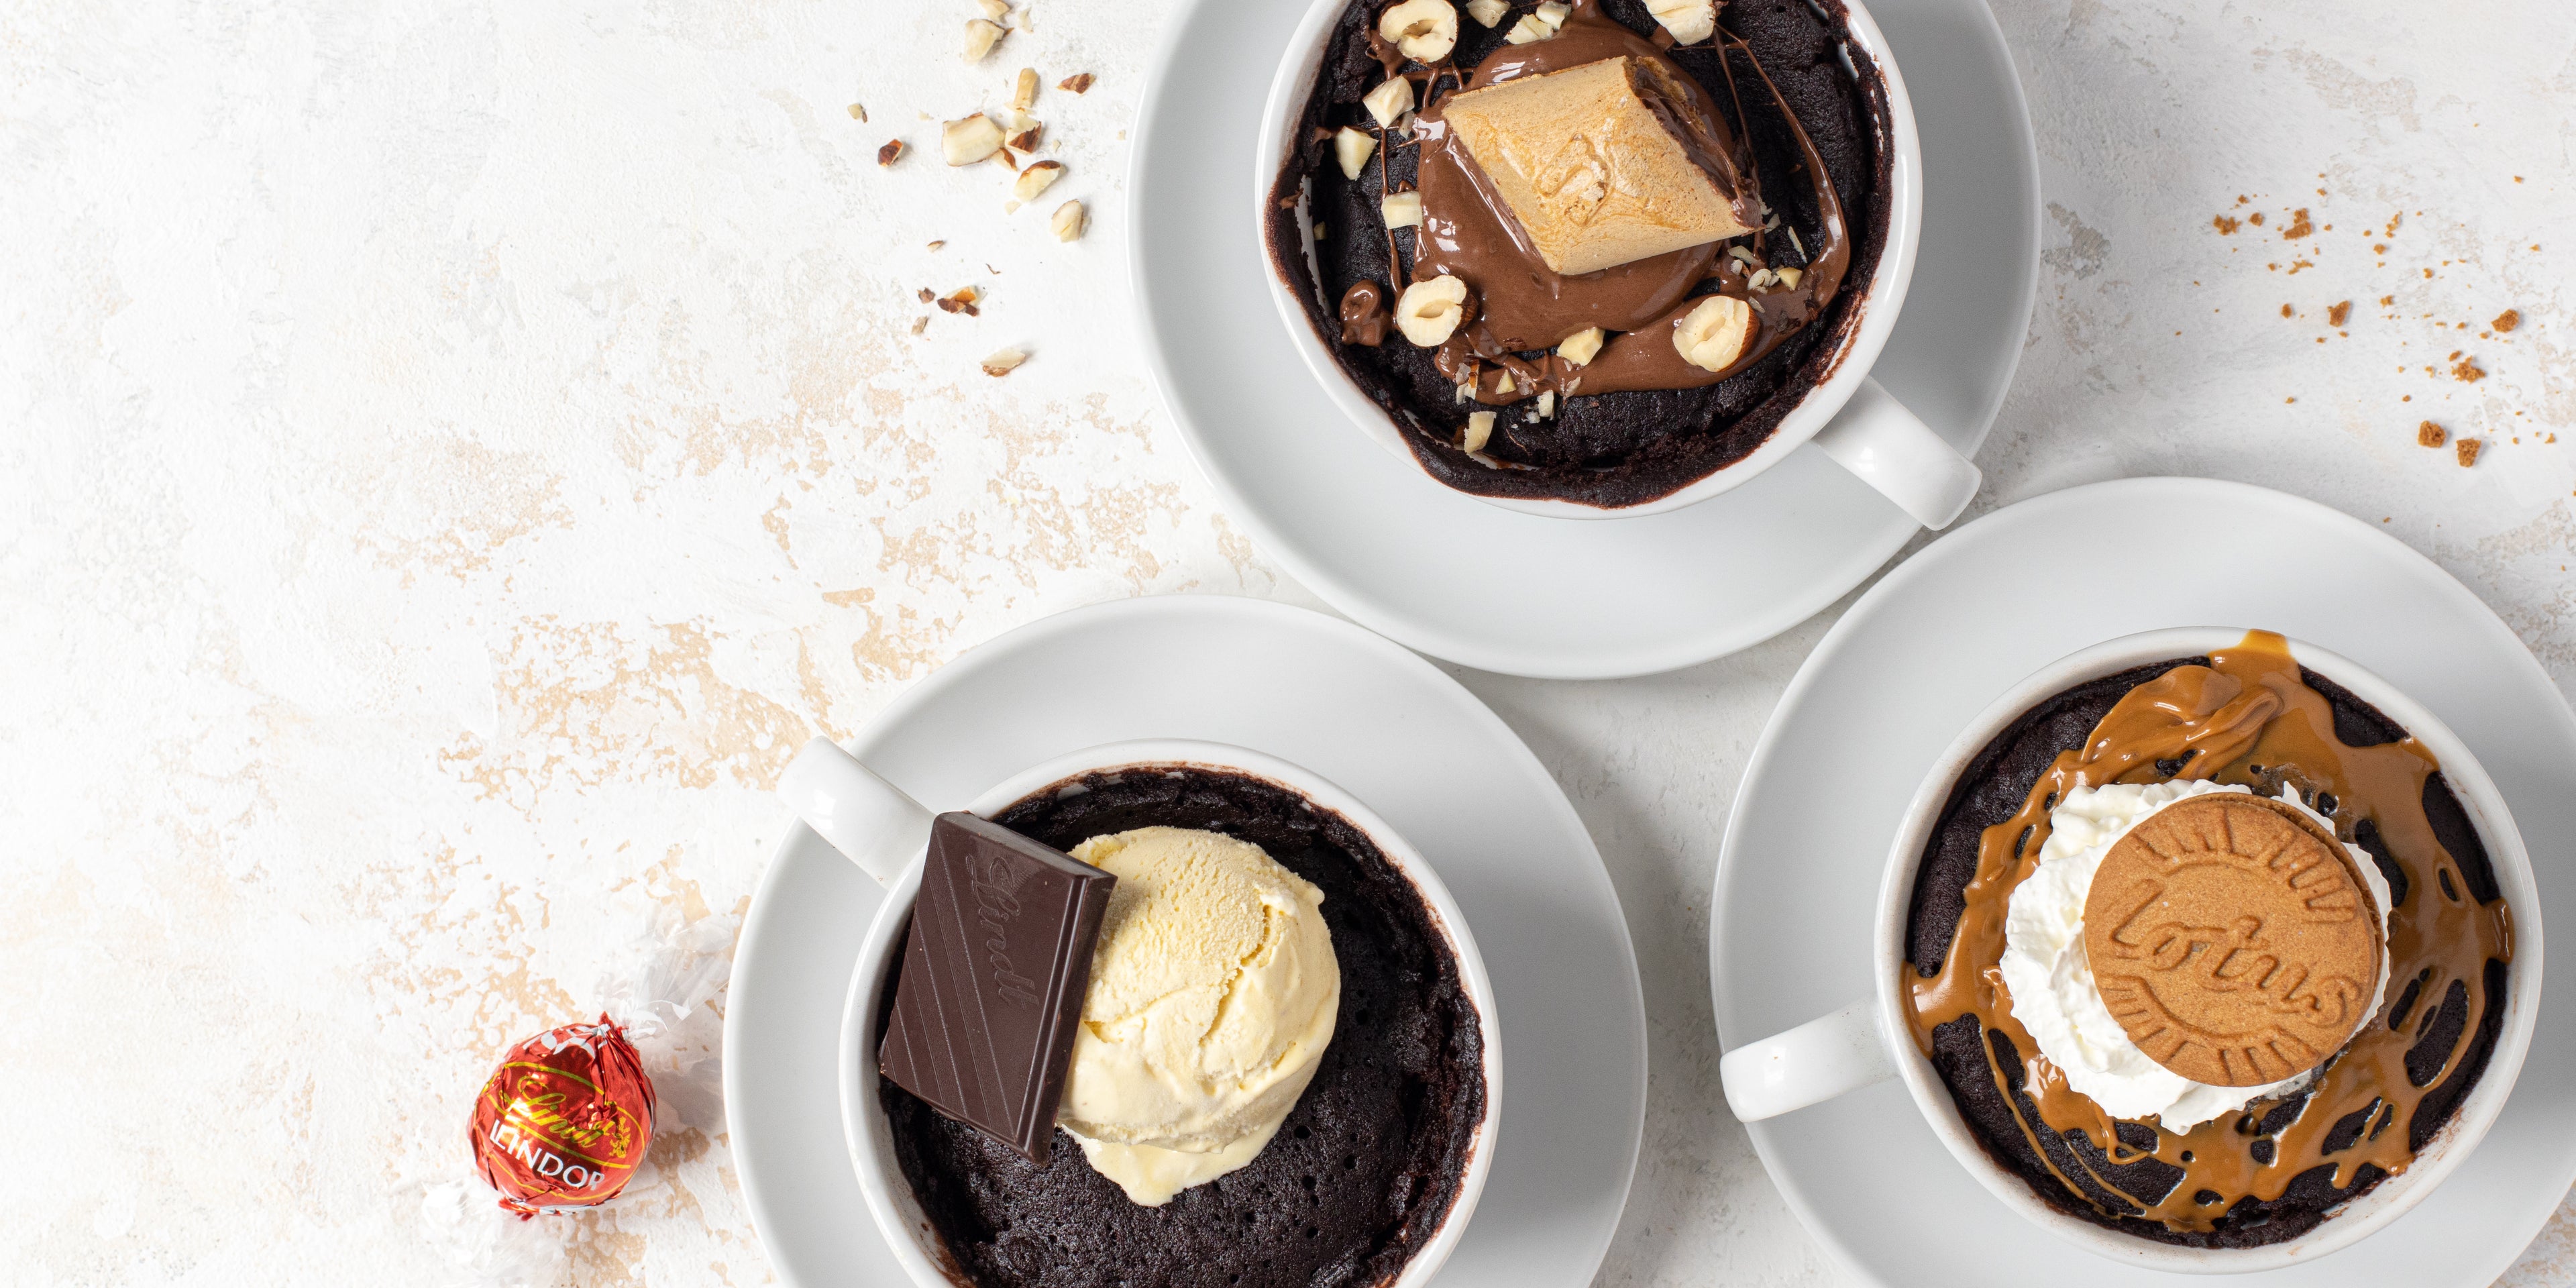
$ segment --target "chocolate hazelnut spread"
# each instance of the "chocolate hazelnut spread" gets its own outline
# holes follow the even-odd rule
[[[2252,1246],[2287,1239],[2315,1226],[2342,1203],[2415,1162],[2482,1074],[2501,1027],[2513,926],[2481,843],[2430,752],[2372,708],[2296,663],[2280,636],[2256,631],[2237,647],[2081,686],[2040,705],[1987,746],[1955,786],[1915,886],[1904,985],[1910,1029],[1988,1152],[2061,1211],[2145,1238],[2202,1247]],[[2290,786],[2333,821],[2337,838],[2368,851],[2390,886],[2388,1001],[2304,1088],[2176,1134],[2151,1121],[2114,1120],[2068,1084],[2017,1020],[1997,965],[2005,949],[2005,912],[2013,890],[2034,872],[2055,804],[2076,786],[2178,780],[2247,784],[2266,796]],[[2089,709],[2103,712],[2078,741],[2069,722]]]
[[[1425,234],[1412,273],[1417,280],[1447,274],[1465,280],[1479,296],[1482,317],[1439,347],[1435,363],[1443,375],[1462,385],[1473,379],[1475,402],[1506,406],[1552,391],[1564,398],[1579,394],[1688,389],[1714,385],[1758,361],[1830,305],[1851,262],[1850,234],[1825,167],[1794,113],[1782,112],[1805,157],[1796,170],[1809,180],[1824,233],[1797,286],[1755,291],[1747,262],[1713,242],[1570,277],[1551,271],[1434,102],[1416,117]],[[1752,227],[1750,262],[1766,262],[1774,235],[1760,229],[1765,208],[1752,160],[1697,85],[1653,43],[1601,15],[1597,0],[1581,0],[1554,38],[1504,49],[1480,63],[1464,87],[1475,90],[1616,58],[1630,59],[1640,96],[1691,148],[1692,158],[1735,197],[1741,217]],[[1748,302],[1758,327],[1745,353],[1721,371],[1710,371],[1688,362],[1673,343],[1672,329],[1695,303],[1701,285]],[[1517,356],[1593,326],[1617,333],[1591,363],[1576,367],[1551,354],[1534,360]],[[1746,57],[1770,97],[1779,97],[1758,59]]]
[[[1455,49],[1435,66],[1410,61],[1374,30],[1381,3],[1356,0],[1329,37],[1316,88],[1298,122],[1299,142],[1273,189],[1270,251],[1341,367],[1393,419],[1424,468],[1453,488],[1494,495],[1559,497],[1612,508],[1657,499],[1751,453],[1832,367],[1861,306],[1852,285],[1869,281],[1889,223],[1886,89],[1872,60],[1851,44],[1838,3],[1727,5],[1711,40],[1676,47],[1637,0],[1579,0],[1545,38],[1512,45],[1502,38],[1533,6],[1517,0],[1492,28],[1462,19]],[[1741,233],[1580,273],[1555,273],[1446,112],[1463,96],[1616,62],[1626,79],[1628,122],[1652,118],[1687,163],[1655,171],[1721,195]],[[1378,282],[1389,305],[1408,285],[1447,276],[1468,286],[1467,321],[1429,346],[1344,324],[1356,284]],[[1753,314],[1744,345],[1695,348],[1717,371],[1695,365],[1675,343],[1679,323],[1712,294],[1744,301]],[[1362,103],[1391,76],[1406,77],[1417,113],[1381,125]],[[1378,140],[1353,178],[1334,162],[1331,139],[1353,129]],[[1380,203],[1400,193],[1419,197],[1420,225],[1388,228]],[[1611,334],[1587,363],[1555,351],[1561,342],[1596,327]],[[1499,412],[1478,452],[1466,450],[1469,412]],[[1301,200],[1320,232],[1310,243],[1300,233]]]
[[[1383,343],[1391,321],[1388,311],[1386,288],[1373,281],[1356,282],[1343,294],[1339,308],[1342,341],[1346,343],[1374,347]]]

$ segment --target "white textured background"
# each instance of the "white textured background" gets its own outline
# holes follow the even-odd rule
[[[966,0],[467,5],[420,0],[20,0],[0,14],[0,964],[16,987],[1,1017],[0,1277],[11,1283],[449,1282],[529,1268],[540,1282],[760,1283],[769,1278],[730,1168],[709,1009],[654,1046],[667,1112],[651,1166],[614,1210],[493,1234],[461,1140],[471,1093],[508,1041],[693,973],[715,977],[783,819],[765,788],[808,735],[843,734],[958,650],[1060,607],[1140,593],[1241,593],[1307,602],[1223,516],[1154,403],[1125,316],[1119,171],[1147,56],[1173,0],[1036,0],[1000,54],[971,69],[954,56]],[[2036,111],[2051,223],[2041,304],[2017,388],[1984,455],[1990,506],[2079,481],[2160,471],[2241,477],[2381,518],[2499,608],[2563,684],[2576,680],[2576,436],[2565,281],[2576,256],[2576,15],[2541,0],[1998,3]],[[1705,905],[1720,824],[1759,723],[1827,618],[1741,656],[1651,681],[1581,685],[1462,675],[1526,735],[1574,796],[1609,859],[1645,961],[1655,1063],[1647,1150],[1604,1285],[1835,1283],[1719,1105],[1704,967]],[[1003,213],[1005,174],[938,166],[933,118],[1001,102],[1018,66],[1101,76],[1086,98],[1048,91],[1036,109],[1070,175],[1036,210]],[[2506,1282],[2576,1284],[2576,1216],[2563,1213]],[[2490,443],[2474,470],[2413,444],[2426,416]],[[1071,196],[1093,204],[1091,238],[1063,247],[1043,236],[1044,211]],[[982,317],[923,316],[917,288],[989,290]],[[2181,533],[2132,535],[2212,558],[2260,558]],[[998,382],[974,361],[1008,343],[1037,356]],[[880,171],[873,154],[891,136],[928,150]],[[2213,217],[2267,216],[2222,237]]]

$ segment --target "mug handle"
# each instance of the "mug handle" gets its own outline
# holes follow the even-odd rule
[[[1791,1112],[1894,1077],[1897,1072],[1879,1029],[1876,1002],[1865,998],[1779,1034],[1743,1045],[1721,1056],[1721,1083],[1729,1107],[1740,1121],[1753,1122]]]
[[[933,813],[862,764],[827,737],[809,741],[782,774],[776,791],[810,827],[881,885],[891,885],[928,846]]]
[[[1979,468],[1934,432],[1872,377],[1864,377],[1850,400],[1831,423],[1811,440],[1830,458],[1887,497],[1925,527],[1939,531],[1955,520],[1977,493],[1983,479]]]

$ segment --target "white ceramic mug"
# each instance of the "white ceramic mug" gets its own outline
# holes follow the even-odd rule
[[[867,1205],[888,1245],[919,1288],[956,1288],[946,1266],[954,1264],[898,1166],[878,1091],[876,1023],[887,977],[900,953],[918,891],[933,813],[825,738],[805,747],[782,776],[778,793],[824,838],[890,890],[861,944],[847,997],[839,1060],[845,1138]],[[1484,1102],[1455,1199],[1439,1227],[1407,1263],[1392,1288],[1420,1288],[1431,1280],[1462,1238],[1492,1166],[1501,1091],[1501,1045],[1490,981],[1462,912],[1429,864],[1391,828],[1346,791],[1304,768],[1243,748],[1200,741],[1156,740],[1112,744],[1074,753],[1031,768],[985,791],[964,808],[987,819],[1068,780],[1095,773],[1199,769],[1264,779],[1345,820],[1365,834],[1417,889],[1458,966],[1462,989],[1478,1013],[1483,1043]]]
[[[1754,1121],[1790,1112],[1893,1077],[1901,1078],[1936,1135],[1967,1170],[2008,1207],[2076,1244],[2119,1262],[2184,1273],[2237,1273],[2276,1269],[2312,1260],[2366,1238],[2415,1205],[2467,1158],[2502,1110],[2530,1045],[2543,973],[2540,908],[2529,856],[2500,793],[2466,746],[2430,712],[2379,677],[2326,649],[2292,640],[2289,651],[2302,664],[2376,707],[2432,752],[2484,843],[2515,931],[2502,1030],[2484,1073],[2443,1129],[2404,1173],[2388,1178],[2295,1240],[2246,1249],[2192,1249],[2121,1234],[2068,1215],[2038,1197],[2024,1180],[1994,1163],[1960,1118],[1948,1089],[1916,1046],[1905,1018],[1906,933],[1919,860],[1962,772],[1992,739],[2037,704],[2071,687],[2138,666],[2221,651],[2243,643],[2245,629],[2204,627],[2163,630],[2125,637],[2080,651],[2038,671],[1988,707],[1936,761],[1906,809],[1891,848],[1877,906],[1873,947],[1876,994],[1783,1033],[1732,1048],[1721,1059],[1721,1078],[1729,1106],[1741,1120]]]
[[[1858,324],[1843,328],[1839,350],[1824,357],[1828,372],[1752,453],[1658,500],[1622,508],[1606,508],[1563,499],[1472,495],[1496,506],[1548,517],[1603,519],[1651,515],[1692,505],[1742,485],[1810,442],[1928,528],[1943,529],[1963,511],[1982,483],[1979,470],[1868,375],[1897,323],[1920,247],[1922,205],[1921,144],[1904,81],[1883,35],[1860,0],[1847,0],[1851,47],[1874,63],[1887,86],[1890,211],[1887,237],[1874,274],[1862,290]],[[1296,143],[1295,130],[1320,71],[1331,31],[1351,0],[1312,0],[1273,82],[1257,138],[1252,209],[1259,245],[1268,246],[1271,192]],[[1330,399],[1364,432],[1410,465],[1417,460],[1392,418],[1350,381],[1293,290],[1277,271],[1264,268],[1270,294],[1295,346]],[[1301,199],[1296,222],[1312,268],[1311,222]],[[1333,316],[1337,301],[1325,301],[1325,317]]]

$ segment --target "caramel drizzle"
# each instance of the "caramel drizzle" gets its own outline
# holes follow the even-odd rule
[[[2060,753],[2012,818],[1982,832],[1976,872],[1940,971],[1928,979],[1903,966],[1911,1031],[1928,1057],[1936,1027],[1966,1016],[1978,1017],[1989,1070],[2036,1155],[2068,1190],[2090,1204],[2092,1188],[2112,1193],[2173,1230],[2205,1232],[2242,1198],[2278,1199],[2301,1172],[2330,1163],[2334,1186],[2346,1189],[2363,1163],[2397,1174],[2414,1161],[2407,1126],[2422,1098],[2445,1083],[2472,1045],[2487,1006],[2482,974],[2487,960],[2510,961],[2512,933],[2506,904],[2479,905],[2422,809],[2424,784],[2440,765],[2413,737],[2375,747],[2349,748],[2335,736],[2329,701],[2305,683],[2281,636],[2253,631],[2235,648],[2210,655],[2210,666],[2181,666],[2126,693],[2091,732],[2084,748]],[[2372,820],[2409,882],[2387,926],[2392,1006],[2417,982],[2408,1024],[2397,1029],[2376,1013],[2315,1080],[2294,1121],[2273,1137],[2273,1162],[2257,1162],[2251,1151],[2261,1120],[2277,1101],[2262,1101],[2177,1135],[2154,1123],[2156,1145],[2142,1150],[2119,1140],[2113,1119],[2069,1085],[2016,1019],[1999,969],[2010,893],[2035,870],[2053,806],[2077,786],[2161,782],[2170,778],[2244,784],[2271,796],[2287,783],[2315,806],[2319,792],[2333,796],[2336,836],[2349,842],[2361,820]],[[2042,1145],[2041,1132],[2081,1132],[2117,1166],[2154,1158],[2184,1173],[2160,1198],[2129,1193],[2075,1154],[2089,1187],[2070,1179]],[[2466,985],[2467,1023],[2438,1073],[2419,1089],[2405,1071],[2405,1057],[2456,980]],[[2041,1120],[2033,1124],[2010,1087],[1984,1031],[2003,1032],[2023,1058],[2024,1087]],[[2329,1156],[2324,1143],[2338,1121],[2366,1107],[2374,1110],[2360,1137]],[[2157,765],[2187,757],[2171,776]]]

